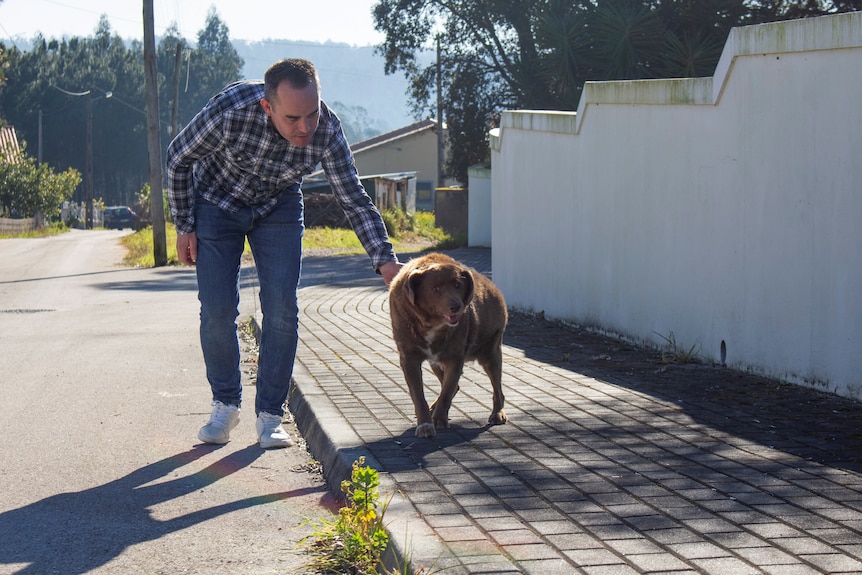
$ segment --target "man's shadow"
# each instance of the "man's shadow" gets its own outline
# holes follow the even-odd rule
[[[230,454],[202,470],[190,475],[164,481],[172,472],[218,449],[211,446],[199,446],[146,466],[110,483],[82,491],[57,494],[17,509],[0,513],[0,564],[30,564],[16,573],[30,575],[50,573],[79,574],[86,573],[116,558],[128,547],[146,541],[150,541],[233,511],[317,492],[326,495],[325,486],[255,496],[200,510],[165,521],[153,520],[150,510],[154,506],[200,490],[253,463],[265,452],[255,445]]]

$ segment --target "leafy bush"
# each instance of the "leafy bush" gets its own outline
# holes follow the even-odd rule
[[[80,172],[71,168],[61,173],[57,173],[46,163],[38,164],[36,160],[22,151],[10,154],[0,153],[0,217],[27,218],[40,214],[49,220],[58,216],[63,202],[71,198],[74,191],[81,182]]]
[[[415,231],[415,216],[412,217],[404,211],[399,209],[384,209],[381,213],[388,234],[393,237],[405,232],[411,232]]]

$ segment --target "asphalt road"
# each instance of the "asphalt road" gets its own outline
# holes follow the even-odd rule
[[[263,451],[255,444],[253,408],[246,410],[228,446],[201,446],[195,435],[208,416],[210,396],[198,342],[198,309],[194,271],[187,268],[133,269],[120,267],[123,251],[118,241],[125,231],[74,231],[47,239],[0,239],[0,383],[3,391],[0,424],[0,574],[76,574],[80,573],[165,574],[268,574],[301,573],[305,559],[296,543],[311,530],[305,519],[324,516],[333,503],[320,474],[309,470],[310,458],[304,448]],[[254,303],[243,293],[243,317],[251,317]],[[246,386],[246,406],[253,406],[254,387]]]

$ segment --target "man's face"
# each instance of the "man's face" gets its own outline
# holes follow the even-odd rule
[[[319,124],[320,112],[320,99],[317,85],[313,84],[301,89],[294,88],[287,82],[282,82],[277,89],[277,98],[271,102],[265,99],[261,100],[261,104],[279,134],[295,146],[302,147],[308,145]]]

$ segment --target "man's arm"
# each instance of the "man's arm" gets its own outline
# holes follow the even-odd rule
[[[223,147],[221,123],[221,114],[215,113],[209,105],[195,116],[170,144],[167,150],[166,165],[167,197],[178,235],[188,234],[194,232],[194,217],[193,213],[194,197],[194,184],[193,171],[195,162],[217,151]]]
[[[356,234],[372,261],[372,265],[388,284],[398,271],[398,261],[387,233],[385,225],[379,212],[362,185],[348,144],[344,136],[337,118],[330,113],[320,119],[331,123],[330,127],[334,132],[321,162],[336,199],[343,210]]]

